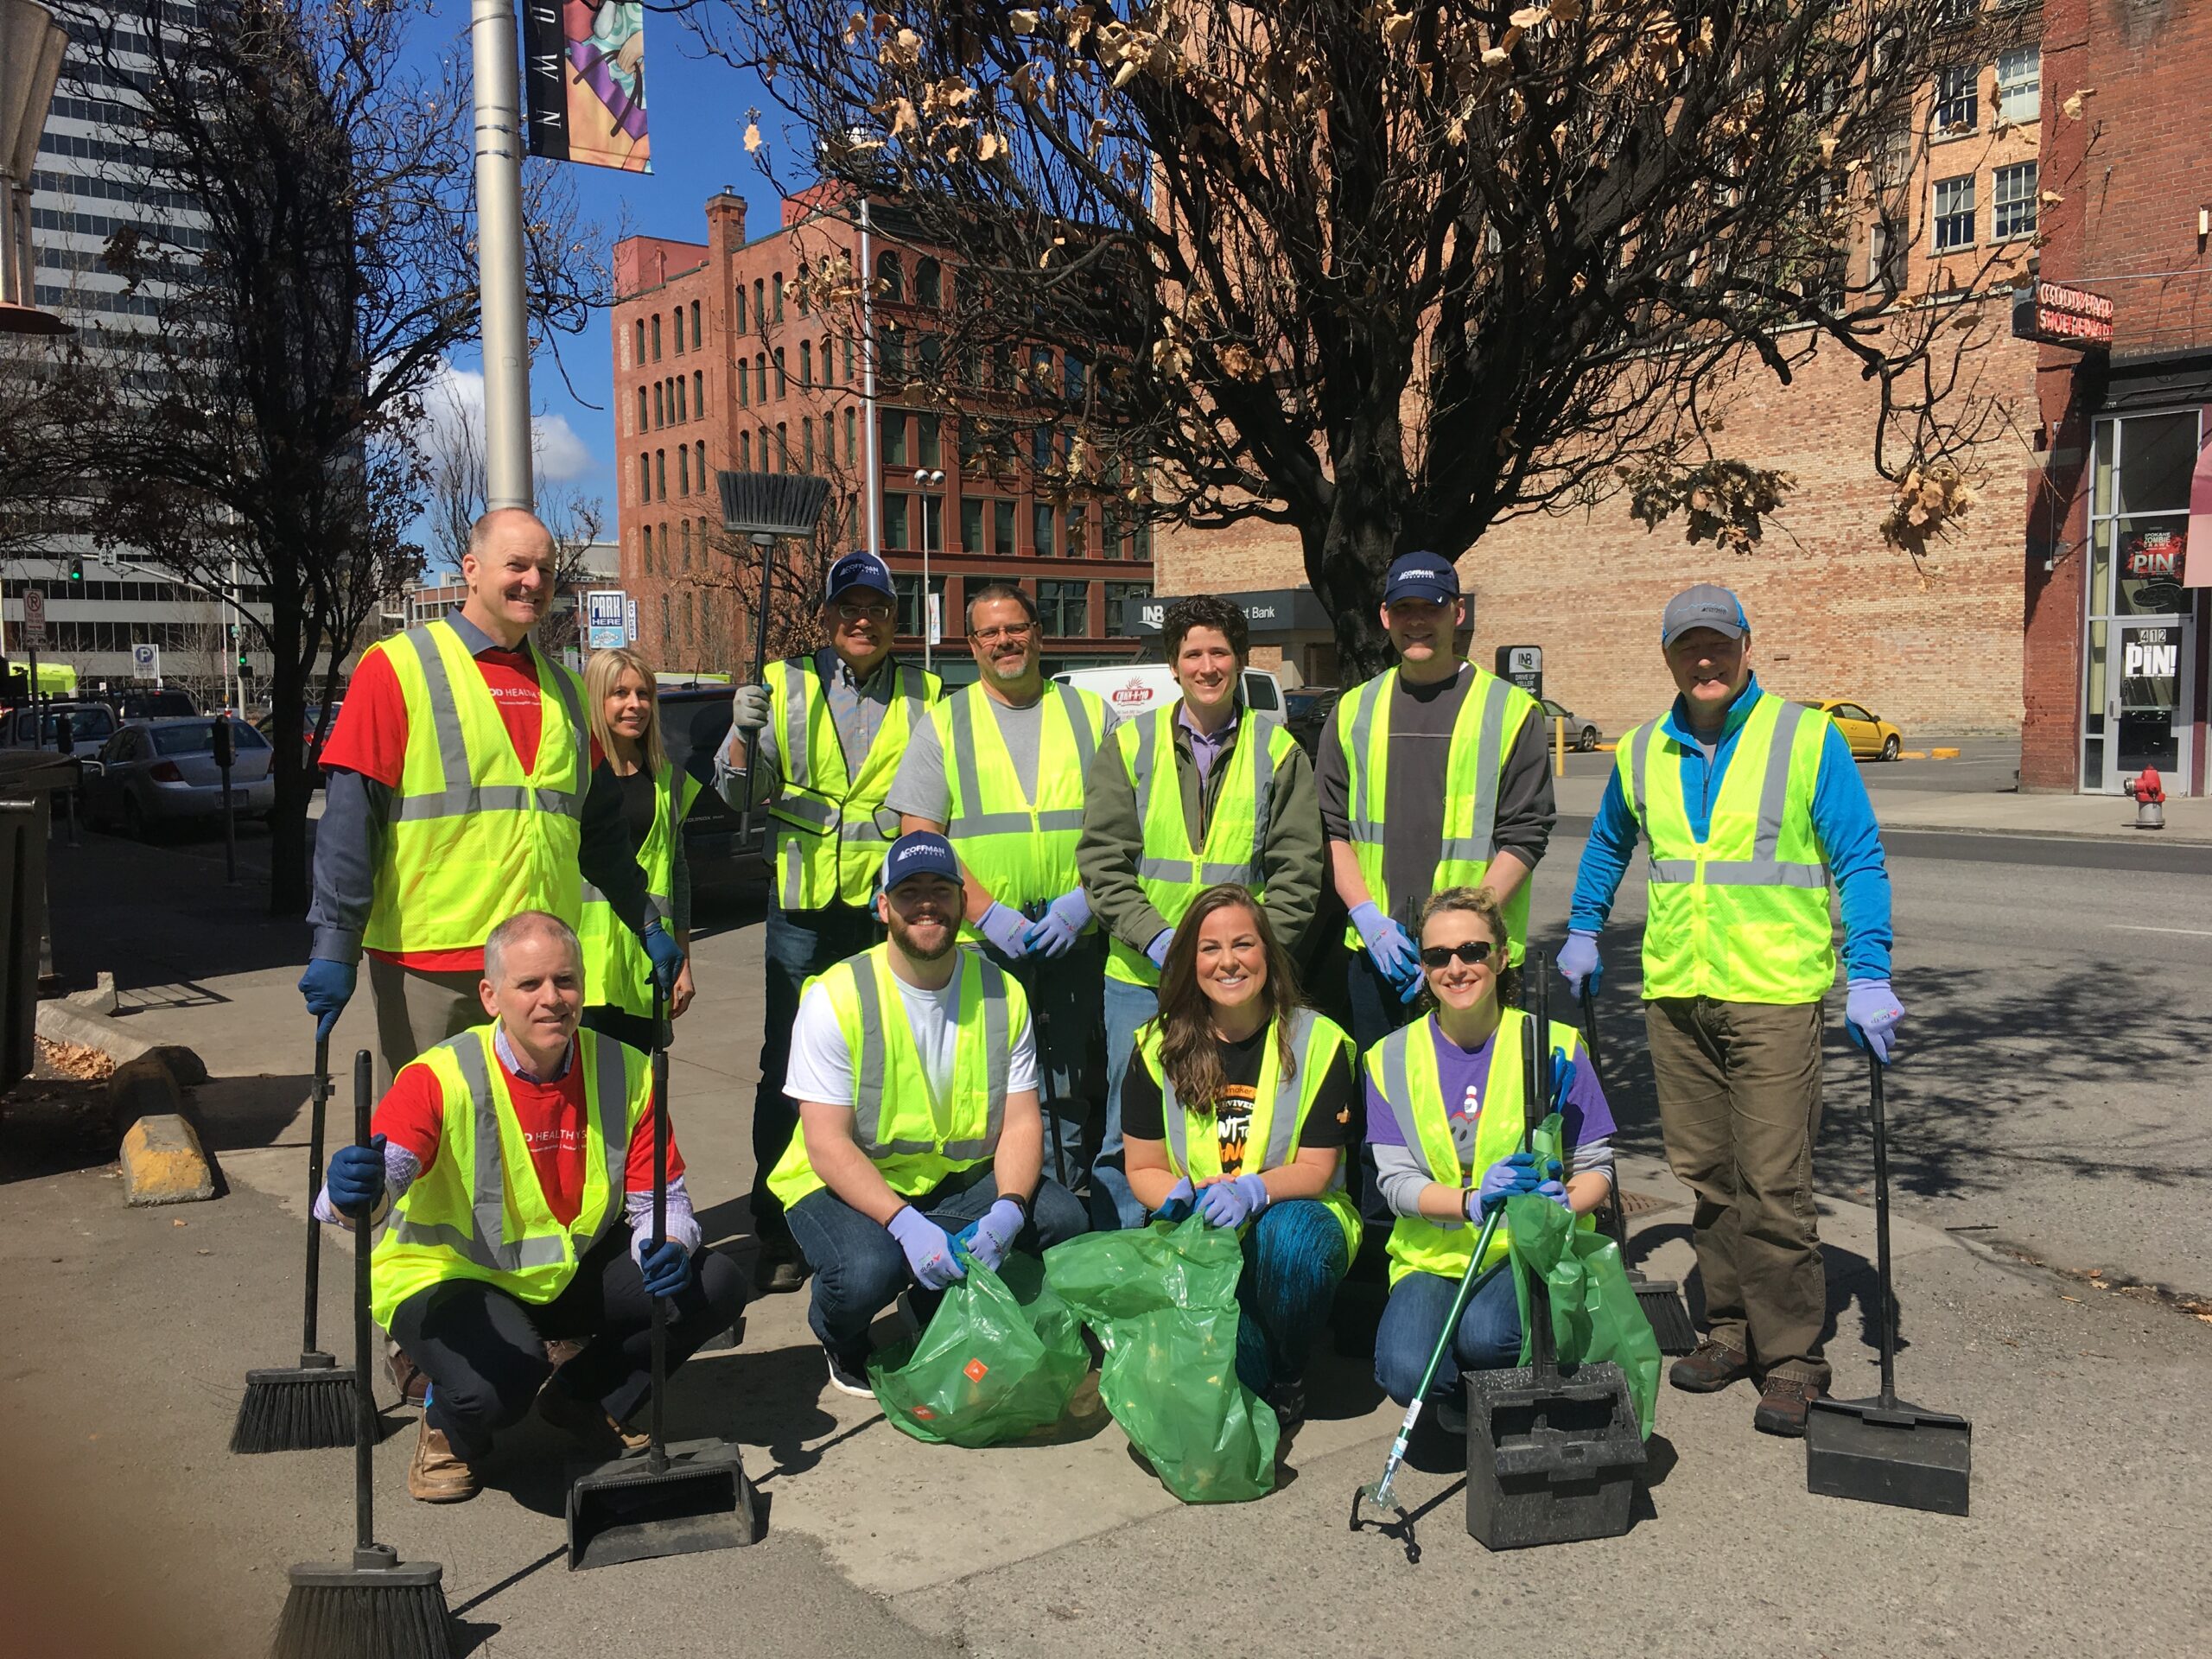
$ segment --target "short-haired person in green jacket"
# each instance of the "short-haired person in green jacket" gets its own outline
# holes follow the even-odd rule
[[[1240,1230],[1244,1251],[1236,1365],[1241,1380],[1273,1406],[1287,1429],[1303,1418],[1305,1362],[1359,1243],[1362,1223],[1344,1192],[1344,1152],[1357,1081],[1351,1040],[1339,1027],[1303,1005],[1293,964],[1262,908],[1243,887],[1229,883],[1202,893],[1179,924],[1162,974],[1159,1016],[1142,1029],[1123,1094],[1126,1173],[1134,1196],[1151,1212],[1190,1202],[1211,1225]]]
[[[1323,874],[1322,831],[1311,765],[1281,721],[1249,709],[1241,694],[1249,632],[1243,610],[1216,595],[1201,595],[1170,604],[1161,621],[1165,650],[1181,695],[1174,702],[1124,721],[1098,753],[1089,779],[1077,858],[1085,893],[1109,941],[1103,1002],[1107,1065],[1107,1122],[1090,1173],[1092,1223],[1100,1227],[1141,1225],[1145,1208],[1131,1195],[1122,1167],[1122,1094],[1138,1027],[1158,1013],[1156,986],[1178,924],[1201,892],[1221,882],[1237,881],[1262,904],[1278,937],[1294,957],[1313,917]]]

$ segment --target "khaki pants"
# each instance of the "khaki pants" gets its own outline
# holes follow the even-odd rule
[[[487,1020],[479,994],[480,972],[424,972],[405,968],[372,956],[365,957],[378,1032],[377,1089],[379,1097],[390,1088],[397,1071],[435,1044]]]
[[[1654,999],[1646,1002],[1648,1041],[1669,1166],[1697,1195],[1693,1227],[1711,1338],[1750,1356],[1763,1372],[1809,1381],[1826,1389],[1830,1375],[1821,1351],[1827,1293],[1811,1188],[1812,1147],[1819,1129],[1822,1016],[1820,1003],[1777,1005],[1726,1002],[1700,997]]]

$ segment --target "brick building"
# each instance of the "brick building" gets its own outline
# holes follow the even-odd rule
[[[2148,765],[2159,770],[2168,792],[2205,791],[2212,603],[2212,131],[2203,118],[2204,86],[2212,74],[2212,8],[2177,0],[2046,0],[2044,23],[2046,175],[2065,199],[2050,206],[2042,279],[2108,302],[2111,340],[2105,350],[2044,345],[2035,376],[2040,413],[2026,542],[2024,785],[2110,791]],[[2078,96],[2082,119],[2065,118],[2064,105]]]
[[[632,236],[616,245],[613,324],[620,580],[639,607],[639,645],[664,670],[737,668],[749,657],[750,550],[727,543],[711,480],[719,469],[811,472],[832,480],[830,516],[804,579],[813,588],[822,551],[869,543],[868,488],[874,487],[880,546],[899,589],[899,649],[918,657],[923,647],[925,537],[930,587],[944,607],[936,665],[956,683],[973,678],[960,610],[969,592],[992,581],[1015,581],[1033,593],[1045,621],[1046,671],[1128,655],[1136,613],[1153,591],[1150,532],[1116,512],[1109,493],[1069,490],[1042,474],[1067,461],[1087,366],[1078,353],[1037,346],[1017,374],[993,366],[947,410],[923,397],[906,370],[938,377],[938,315],[957,275],[901,238],[895,209],[874,211],[878,467],[868,478],[864,368],[849,305],[823,306],[808,280],[842,263],[866,270],[854,208],[818,190],[785,200],[777,228],[748,241],[745,201],[727,190],[707,202],[705,242]]]

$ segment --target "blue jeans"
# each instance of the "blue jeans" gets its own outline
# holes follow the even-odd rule
[[[1237,1291],[1242,1314],[1237,1338],[1236,1368],[1240,1380],[1255,1393],[1265,1396],[1273,1385],[1301,1380],[1312,1344],[1329,1315],[1337,1288],[1349,1268],[1345,1233],[1335,1215],[1317,1199],[1286,1199],[1271,1204],[1246,1233],[1243,1242],[1244,1264]]]
[[[768,1176],[785,1150],[798,1125],[797,1107],[784,1092],[792,1032],[803,986],[808,978],[882,940],[883,930],[873,911],[840,906],[818,910],[790,912],[771,906],[766,917],[764,950],[764,1026],[752,1127],[752,1145],[756,1167],[749,1202],[755,1236],[765,1244],[787,1244],[791,1237],[781,1202],[768,1190]]]
[[[887,1230],[823,1188],[807,1195],[785,1211],[793,1238],[814,1268],[809,1322],[817,1338],[840,1355],[864,1355],[873,1320],[913,1281],[903,1251]],[[931,1192],[909,1198],[912,1206],[951,1234],[984,1216],[1000,1197],[992,1167],[987,1163],[951,1176]],[[1015,1249],[1032,1255],[1089,1230],[1084,1207],[1071,1192],[1046,1178],[1034,1197],[1028,1223],[1016,1238]]]
[[[1046,1116],[1045,1173],[1071,1189],[1080,1186],[1095,1155],[1090,1039],[1099,1027],[1103,956],[1103,936],[1083,937],[1060,959],[1010,959],[987,942],[978,947],[988,958],[1022,983],[1029,1004],[1041,1080],[1040,1105]]]
[[[1122,1090],[1134,1052],[1136,1029],[1158,1014],[1158,994],[1153,987],[1135,985],[1109,976],[1103,980],[1103,1012],[1106,1043],[1107,1093],[1104,1131],[1091,1173],[1090,1212],[1094,1230],[1109,1230],[1141,1226],[1147,1219],[1145,1210],[1130,1192],[1122,1166],[1123,1148]]]
[[[1401,1407],[1410,1403],[1433,1352],[1459,1286],[1458,1279],[1416,1270],[1405,1275],[1392,1289],[1376,1336],[1376,1381]],[[1456,1395],[1463,1371],[1498,1369],[1517,1364],[1522,1335],[1513,1274],[1503,1262],[1478,1280],[1459,1325],[1446,1364],[1440,1366],[1428,1396],[1432,1401]]]

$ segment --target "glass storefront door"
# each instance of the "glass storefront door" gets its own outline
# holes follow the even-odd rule
[[[2146,766],[2158,769],[2165,779],[2179,780],[2182,743],[2186,734],[2189,712],[2182,695],[2182,665],[2192,660],[2187,626],[2179,621],[2117,622],[2112,680],[2113,696],[2109,715],[2113,733],[2113,766],[2120,780],[2136,776]],[[2168,790],[2178,792],[2178,781],[2168,783]]]

